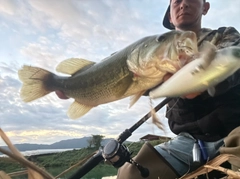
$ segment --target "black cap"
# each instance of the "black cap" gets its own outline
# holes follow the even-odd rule
[[[170,5],[169,5],[165,14],[163,21],[163,26],[167,28],[168,29],[172,30],[175,29],[173,25],[170,23],[169,19],[170,9]]]

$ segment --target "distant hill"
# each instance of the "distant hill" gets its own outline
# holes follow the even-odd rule
[[[49,145],[41,144],[30,144],[28,143],[18,144],[13,145],[20,151],[36,150],[43,149],[64,149],[81,148],[85,148],[89,145],[88,142],[88,140],[92,137],[85,137],[81,138],[71,139],[66,140],[62,140],[58,142]],[[102,145],[105,146],[110,139],[109,138],[107,139],[103,139],[102,141]],[[7,146],[0,146],[3,148],[7,149]]]

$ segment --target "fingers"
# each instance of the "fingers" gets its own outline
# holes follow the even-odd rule
[[[200,92],[195,92],[197,93],[193,93],[186,95],[183,97],[181,98],[192,99],[196,97],[202,93]]]

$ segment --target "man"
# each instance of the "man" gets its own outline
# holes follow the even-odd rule
[[[174,99],[168,102],[166,116],[168,119],[169,126],[173,133],[177,134],[177,137],[170,141],[154,147],[161,156],[158,160],[154,156],[152,162],[158,162],[157,167],[150,166],[150,178],[155,178],[168,179],[180,177],[187,173],[194,170],[204,163],[197,165],[193,160],[193,147],[198,141],[205,146],[201,149],[207,156],[207,160],[210,160],[219,154],[219,148],[224,144],[223,140],[232,130],[240,125],[240,70],[216,86],[214,96],[211,98],[207,92],[201,92]],[[198,35],[198,46],[201,47],[203,41],[209,41],[215,45],[218,49],[236,45],[240,46],[240,35],[237,30],[231,27],[222,27],[216,30],[205,29],[201,27],[202,16],[207,14],[210,7],[210,3],[203,0],[170,0],[170,4],[168,8],[163,21],[163,26],[171,30],[192,31]],[[118,171],[118,179],[138,179],[142,178],[137,172],[134,166],[127,163]],[[144,166],[145,162],[148,160],[148,156],[143,159],[140,155],[145,155],[139,152],[138,156],[136,156],[136,160]],[[166,80],[171,76],[166,74],[165,78]]]

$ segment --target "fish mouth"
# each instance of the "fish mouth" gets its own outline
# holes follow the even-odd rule
[[[187,52],[193,54],[191,53],[195,53],[198,52],[197,41],[197,37],[195,33],[191,31],[188,31],[184,32],[181,36],[176,42],[176,48],[180,50],[181,50],[181,49],[186,51]]]
[[[181,68],[188,63],[193,60],[193,56],[194,57],[196,53],[192,47],[185,45],[179,44],[177,45],[178,61],[179,69]]]
[[[197,38],[195,33],[190,31],[186,31],[183,35],[181,39],[176,42],[176,49],[178,56],[179,65],[180,69],[182,67],[191,61],[192,61],[195,55],[198,54],[197,39]]]
[[[191,56],[192,57],[195,53],[194,49],[192,47],[186,46],[178,46],[177,49],[178,53],[181,54],[186,54],[186,56]]]
[[[163,60],[166,62],[162,62],[160,67],[159,68],[163,71],[174,74],[175,73],[188,63],[192,61],[194,58],[197,53],[198,55],[197,39],[196,35],[194,32],[188,31],[183,32],[181,31],[175,35],[171,43],[168,44],[166,48],[167,50],[163,53],[165,54],[164,56],[166,60]]]

